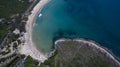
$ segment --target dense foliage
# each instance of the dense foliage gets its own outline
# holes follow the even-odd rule
[[[28,67],[37,67],[38,65],[38,61],[37,61],[33,59],[29,56],[28,56],[25,62],[25,65],[23,66]]]
[[[24,30],[25,23],[22,23],[21,20],[21,14],[25,12],[30,5],[32,3],[29,3],[29,0],[0,0],[0,20],[3,19],[5,20],[1,21],[0,22],[0,43],[1,41],[6,35],[10,29],[13,29],[17,27],[17,26],[23,30]],[[14,23],[13,21],[14,19]]]
[[[29,3],[28,1],[30,0],[0,0],[0,18],[9,18],[9,16],[13,15],[11,14],[21,13],[25,11],[26,9],[27,7],[28,9]]]

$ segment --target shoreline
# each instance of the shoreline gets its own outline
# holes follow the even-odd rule
[[[49,1],[50,0],[40,0],[36,5],[35,7],[34,5],[33,11],[32,9],[30,16],[29,14],[28,19],[26,23],[26,24],[25,28],[26,26],[26,33],[25,31],[23,38],[24,36],[25,41],[24,45],[21,47],[20,52],[22,54],[26,55],[26,56],[30,55],[32,58],[37,60],[41,62],[44,62],[47,58],[43,53],[39,51],[34,43],[33,44],[32,37],[32,31],[33,25],[38,14],[42,9]]]
[[[64,41],[77,41],[77,42],[84,42],[84,43],[89,43],[89,46],[93,47],[93,48],[99,49],[102,53],[105,53],[107,56],[110,57],[112,60],[114,60],[115,62],[120,65],[120,63],[118,59],[118,57],[115,56],[111,51],[106,48],[106,49],[101,46],[97,43],[95,41],[92,41],[92,40],[86,40],[81,38],[76,38],[76,39],[65,39],[65,38],[62,38],[55,41],[55,43],[54,44],[56,45],[56,44],[58,44],[59,42],[64,42]],[[56,47],[55,47],[56,48]],[[55,50],[56,50],[56,49]]]
[[[26,55],[26,56],[30,55],[32,58],[37,60],[41,62],[43,62],[49,58],[51,55],[52,57],[52,55],[56,49],[54,48],[55,49],[48,54],[51,54],[47,56],[43,54],[43,53],[38,50],[32,39],[32,30],[35,20],[38,15],[38,14],[42,9],[49,1],[50,0],[41,0],[35,5],[37,6],[34,6],[33,10],[32,10],[30,15],[28,17],[28,21],[26,23],[26,33],[24,33],[24,36],[25,42],[20,51],[20,53]],[[117,63],[120,65],[119,61],[115,59],[117,58],[113,57],[115,56],[111,54],[112,53],[102,47],[100,45],[99,47],[99,43],[97,46],[97,43],[91,40],[92,41],[77,38],[72,40],[73,39],[68,39],[62,38],[64,39],[60,39],[56,40],[54,44],[56,45],[58,42],[69,41],[73,41],[82,42],[80,41],[87,43],[92,43],[89,45],[98,49],[100,49],[101,52],[106,53],[106,55],[110,57],[112,59]]]

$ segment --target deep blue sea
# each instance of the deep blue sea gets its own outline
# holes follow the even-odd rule
[[[82,38],[94,40],[102,46],[107,48],[112,51],[115,55],[120,57],[120,0],[51,0],[42,10],[39,14],[42,14],[42,16],[40,16],[38,15],[35,22],[33,30],[33,40],[41,52],[47,53],[50,52],[51,48],[53,47],[53,43],[55,39],[64,37],[67,38]]]

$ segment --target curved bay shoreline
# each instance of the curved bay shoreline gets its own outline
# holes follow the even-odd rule
[[[31,12],[32,13],[28,16],[28,20],[26,24],[26,33],[24,35],[25,41],[25,45],[23,45],[20,51],[21,54],[24,54],[28,56],[29,55],[33,58],[39,61],[44,62],[50,55],[51,57],[52,55],[55,51],[54,49],[49,55],[49,56],[45,56],[42,52],[39,51],[34,43],[33,44],[32,37],[32,30],[34,22],[39,12],[40,12],[44,5],[48,3],[50,1],[48,0],[41,0],[33,9]],[[116,60],[114,61],[120,65],[119,61],[115,59],[118,58],[113,54],[112,53],[112,52],[105,48],[101,46],[97,43],[91,40],[89,41],[90,40],[80,39],[73,39],[74,42],[75,41],[81,42],[82,40],[82,42],[91,43],[90,45],[96,48],[101,50],[101,51],[105,53],[114,60]],[[63,39],[59,39],[55,41],[55,45],[60,42],[65,41],[71,41],[72,39],[67,39],[61,38]]]
[[[47,58],[43,53],[39,51],[34,43],[33,44],[32,37],[32,31],[33,25],[38,14],[44,6],[45,5],[50,1],[48,0],[40,0],[36,6],[35,6],[31,12],[31,13],[28,17],[28,21],[26,23],[26,33],[24,33],[24,37],[25,41],[24,45],[21,47],[20,52],[22,54],[26,55],[26,56],[30,55],[32,58],[37,60],[41,62],[44,62]]]

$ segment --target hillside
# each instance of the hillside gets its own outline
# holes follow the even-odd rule
[[[66,41],[60,42],[59,42],[55,45],[56,51],[52,57],[51,57],[46,61],[44,62],[46,63],[42,63],[40,67],[120,67],[119,63],[116,62],[116,60],[111,58],[107,53],[102,51],[102,50],[95,46],[94,47],[94,43],[81,42],[69,40]]]

